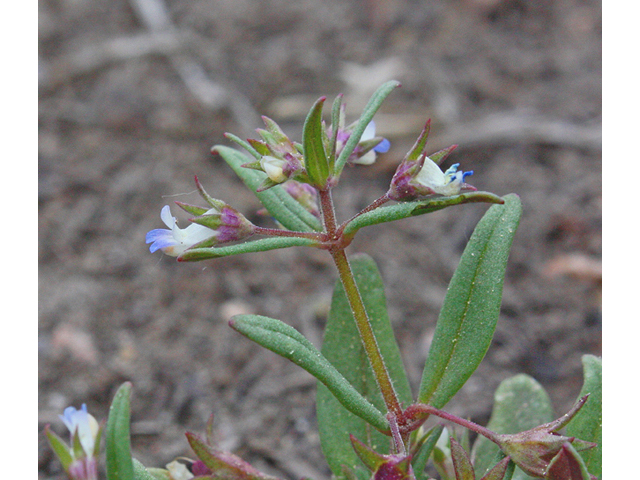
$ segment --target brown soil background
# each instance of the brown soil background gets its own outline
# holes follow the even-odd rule
[[[493,391],[502,379],[523,371],[545,385],[559,414],[568,408],[580,391],[582,354],[601,352],[600,266],[601,250],[601,3],[589,0],[467,0],[431,2],[412,0],[291,1],[205,0],[40,0],[40,138],[39,199],[40,257],[39,430],[48,422],[64,433],[57,416],[65,406],[85,403],[98,419],[106,418],[109,401],[120,382],[133,381],[132,429],[134,454],[148,466],[160,466],[189,451],[183,432],[202,432],[209,414],[215,413],[215,435],[221,448],[236,452],[258,468],[286,479],[329,478],[320,450],[314,407],[315,382],[309,374],[254,345],[227,327],[226,320],[235,313],[251,312],[278,318],[298,328],[318,346],[336,274],[328,256],[322,251],[291,249],[185,265],[148,251],[143,238],[148,230],[161,227],[160,208],[175,199],[197,203],[192,180],[196,173],[210,193],[264,224],[254,213],[260,206],[221,159],[208,154],[226,130],[248,138],[261,123],[257,112],[273,117],[296,140],[304,117],[316,97],[344,92],[350,118],[354,120],[373,89],[393,77],[404,84],[390,96],[377,117],[378,133],[390,138],[393,148],[372,167],[348,168],[335,194],[339,217],[345,219],[385,192],[396,165],[416,138],[425,119],[432,118],[431,151],[456,143],[461,145],[450,160],[475,171],[470,184],[498,194],[519,193],[525,213],[510,258],[500,322],[492,346],[479,370],[446,409],[482,423],[489,419]],[[413,387],[417,387],[441,302],[464,245],[487,206],[472,204],[361,231],[350,249],[374,256],[385,280],[390,314]],[[39,453],[40,478],[64,479],[60,466],[42,440]]]

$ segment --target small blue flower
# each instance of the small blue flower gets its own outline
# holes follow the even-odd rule
[[[94,457],[94,452],[96,439],[99,433],[100,427],[95,418],[87,412],[86,404],[83,404],[80,410],[72,406],[68,407],[64,410],[64,414],[59,416],[70,432],[72,437],[78,435],[80,443],[87,457]]]
[[[153,253],[160,249],[167,255],[176,257],[180,255],[189,248],[198,243],[218,235],[216,231],[199,224],[193,223],[184,229],[180,229],[177,224],[176,218],[172,216],[169,205],[165,205],[161,211],[161,219],[169,229],[155,229],[148,232],[146,236],[146,243],[151,243],[149,249]],[[206,212],[206,214],[216,213],[220,213],[219,209],[213,208]]]
[[[358,158],[354,158],[351,162],[355,164],[368,165],[375,163],[376,158],[376,153],[386,153],[390,147],[390,142],[385,138],[371,150]],[[361,137],[360,142],[363,142],[375,138],[375,122],[371,121],[365,129]],[[357,155],[357,151],[353,152]]]

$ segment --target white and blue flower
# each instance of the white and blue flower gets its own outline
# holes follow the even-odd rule
[[[172,216],[169,205],[165,205],[161,211],[161,219],[169,229],[155,229],[148,232],[146,236],[146,242],[151,244],[149,248],[152,253],[160,250],[167,255],[177,257],[196,244],[217,236],[216,231],[199,224],[193,223],[183,229],[178,227],[176,218]],[[217,209],[213,208],[208,210],[205,214],[217,214],[221,212]]]
[[[72,437],[77,434],[81,445],[87,457],[91,457],[94,455],[96,438],[97,438],[100,430],[100,426],[94,417],[88,413],[86,404],[82,404],[80,411],[72,406],[68,407],[64,410],[64,414],[59,416],[70,432]]]
[[[444,173],[437,164],[428,157],[425,156],[423,166],[413,180],[416,183],[430,190],[432,193],[447,196],[458,195],[465,185],[464,180],[467,176],[472,175],[474,171],[458,171],[459,163],[451,165]]]

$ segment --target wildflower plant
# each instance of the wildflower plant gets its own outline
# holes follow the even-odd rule
[[[192,216],[188,227],[180,229],[168,206],[162,207],[161,218],[167,228],[151,230],[146,237],[151,252],[161,251],[183,263],[296,246],[325,250],[333,259],[338,275],[321,350],[283,321],[258,315],[237,315],[229,321],[230,328],[296,364],[317,378],[317,416],[322,449],[334,477],[340,480],[428,480],[427,465],[432,464],[444,480],[501,480],[531,478],[584,480],[601,477],[601,359],[584,355],[584,386],[573,409],[555,422],[548,395],[534,379],[522,374],[503,381],[497,390],[492,417],[486,427],[442,410],[474,372],[489,348],[498,320],[508,254],[522,213],[518,195],[498,196],[465,183],[471,171],[461,171],[456,163],[443,170],[441,166],[456,146],[427,155],[429,121],[398,167],[385,194],[343,223],[336,218],[332,194],[347,164],[368,165],[389,148],[389,140],[376,136],[373,118],[381,103],[400,84],[391,80],[377,89],[357,121],[346,126],[344,101],[340,94],[332,104],[330,124],[323,121],[324,96],[313,105],[304,124],[301,144],[290,139],[274,121],[264,116],[265,129],[257,129],[258,139],[243,140],[229,133],[224,136],[249,154],[219,144],[213,148],[255,194],[276,224],[275,228],[255,225],[225,202],[210,196],[196,177],[196,185],[207,207],[175,203]],[[388,315],[382,279],[373,258],[362,254],[347,258],[346,249],[361,228],[427,214],[457,205],[478,202],[491,204],[470,238],[452,278],[437,323],[416,397],[412,394]],[[187,439],[197,459],[176,460],[163,469],[147,468],[131,457],[129,431],[131,383],[124,383],[114,397],[106,427],[106,470],[108,479],[215,479],[272,480],[235,455],[217,448],[212,437],[212,419],[204,436],[187,432]],[[71,475],[70,464],[97,456],[97,443],[87,444],[82,438],[87,428],[66,417],[64,422],[72,432],[72,448],[66,447],[47,427],[47,436],[71,478],[91,478]],[[428,418],[443,422],[424,428]],[[468,431],[478,435],[472,446]]]

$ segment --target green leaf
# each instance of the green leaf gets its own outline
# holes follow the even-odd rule
[[[358,333],[357,327],[342,285],[338,282],[334,291],[331,308],[325,331],[322,353],[355,388],[381,411],[387,411],[379,390]],[[368,445],[383,454],[389,452],[389,438],[372,429],[366,422],[346,410],[323,385],[318,385],[317,398],[317,412],[322,449],[333,472],[339,479],[344,477],[342,465],[346,465],[356,471],[363,465],[353,450],[349,438],[349,433],[364,441],[368,438]],[[381,277],[373,259],[365,255],[357,255],[352,258],[351,266],[377,341],[400,401],[408,406],[412,400],[410,388],[392,328],[388,318],[384,288]]]
[[[315,377],[338,398],[342,405],[354,414],[364,419],[380,430],[388,430],[388,424],[383,414],[364,397],[354,389],[333,365],[300,333],[292,327],[276,319],[255,315],[236,315],[229,323],[232,328],[264,347],[288,359],[308,372]]]
[[[133,469],[134,473],[133,480],[170,480],[170,477],[168,471],[159,469],[151,469],[151,471],[147,470],[143,464],[139,461],[133,457]]]
[[[56,433],[51,430],[49,424],[45,428],[45,434],[49,442],[50,446],[63,466],[66,471],[73,460],[69,450],[69,447]]]
[[[445,425],[440,424],[433,427],[418,440],[416,452],[412,461],[412,464],[417,480],[426,480],[429,476],[426,474],[425,469],[430,456],[437,442],[441,435]]]
[[[337,143],[338,134],[341,127],[340,124],[341,113],[343,104],[343,95],[339,93],[334,100],[332,108],[332,121],[331,125],[332,133],[332,137],[330,140],[328,156],[329,167],[332,172],[335,165],[335,158]]]
[[[589,394],[587,402],[566,427],[567,434],[582,440],[593,442],[598,445],[594,448],[580,452],[590,473],[598,477],[602,476],[602,359],[592,355],[584,355],[582,358],[584,374],[584,382],[579,397]]]
[[[553,409],[548,395],[542,386],[528,375],[520,374],[503,381],[496,390],[494,397],[494,404],[492,414],[487,426],[488,429],[501,434],[511,434],[525,431],[545,423],[551,422],[554,418]],[[473,447],[473,456],[475,460],[475,471],[478,476],[485,474],[503,455],[497,445],[484,437],[478,437]],[[516,467],[513,479],[522,480],[532,478]]]
[[[125,382],[120,386],[115,395],[110,408],[106,429],[106,471],[108,480],[131,480],[134,476],[133,465],[131,453],[129,425],[130,421],[130,396],[132,387],[130,382]]]
[[[500,312],[503,284],[508,255],[521,215],[521,204],[518,196],[512,194],[504,197],[505,204],[492,206],[477,225],[467,245],[449,286],[437,323],[432,344],[430,348],[423,374],[418,402],[427,403],[437,408],[442,408],[464,384],[477,368],[489,348]]]
[[[505,201],[500,197],[488,192],[471,192],[449,197],[435,197],[417,201],[394,204],[380,207],[356,217],[347,224],[344,230],[345,237],[353,237],[360,228],[377,224],[394,221],[402,219],[434,212],[450,206],[468,203],[490,203],[501,204]]]
[[[257,191],[266,177],[264,173],[242,167],[247,160],[246,156],[233,148],[217,145],[211,151],[217,153],[225,160],[238,176],[242,179],[246,186],[252,190],[260,201],[273,217],[286,228],[293,231],[321,231],[322,227],[318,219],[308,211],[279,185],[261,192]]]
[[[372,119],[386,97],[396,88],[401,84],[397,81],[393,80],[385,83],[376,90],[365,107],[359,120],[342,150],[336,162],[335,169],[335,177],[339,176],[349,157],[357,145],[365,129]]]
[[[268,238],[260,239],[223,247],[193,248],[186,251],[178,257],[178,261],[196,261],[240,254],[266,251],[276,249],[298,246],[315,246],[318,242],[310,239],[290,237],[274,237]]]
[[[320,188],[324,187],[329,176],[329,166],[323,143],[322,108],[327,97],[322,97],[316,101],[311,109],[305,121],[303,128],[303,145],[305,169],[308,175],[312,185]]]

